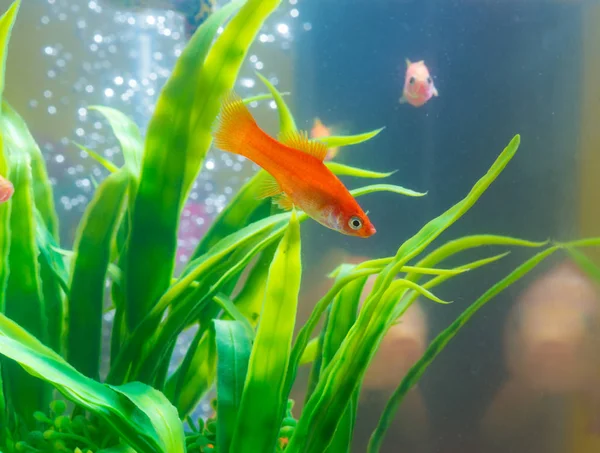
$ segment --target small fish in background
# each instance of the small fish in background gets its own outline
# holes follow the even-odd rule
[[[3,203],[8,201],[12,196],[14,192],[14,187],[12,183],[7,179],[1,176],[0,177],[0,203]]]
[[[168,10],[173,11],[182,15],[185,22],[185,36],[188,41],[200,25],[214,12],[215,8],[216,0],[104,0],[115,7],[132,11],[142,11],[150,9],[159,10]]]
[[[311,130],[311,138],[316,139],[332,136],[332,128],[324,125],[321,120],[317,116],[314,120],[313,126]],[[328,151],[325,160],[329,160],[333,159],[337,155],[339,151],[339,147],[328,148]]]
[[[416,62],[412,62],[406,58],[407,66],[402,96],[399,101],[401,103],[407,103],[416,107],[419,107],[423,105],[434,96],[438,96],[439,94],[430,75],[429,71],[423,60]]]
[[[239,96],[232,94],[224,100],[214,134],[214,144],[219,149],[245,157],[264,169],[270,176],[265,179],[260,191],[259,198],[274,197],[273,200],[281,209],[288,210],[295,206],[319,223],[326,227],[346,235],[365,238],[372,236],[376,231],[370,220],[344,185],[329,169],[324,163],[327,152],[326,146],[318,141],[311,141],[305,132],[294,132],[275,139],[270,136],[259,127]]]

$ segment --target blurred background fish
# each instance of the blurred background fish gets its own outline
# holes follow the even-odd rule
[[[193,35],[196,30],[210,15],[215,10],[216,0],[104,0],[108,3],[119,9],[134,11],[155,10],[170,10],[182,15],[185,21],[185,35],[188,40]]]
[[[9,200],[12,196],[14,192],[14,187],[12,183],[4,177],[0,176],[0,203],[3,203]]]

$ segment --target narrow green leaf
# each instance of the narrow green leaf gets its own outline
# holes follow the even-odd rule
[[[597,265],[589,258],[583,253],[574,247],[567,246],[566,249],[569,255],[585,273],[597,282],[600,283],[600,267]]]
[[[144,143],[139,130],[135,122],[126,115],[118,110],[109,107],[96,105],[94,106],[89,106],[87,110],[95,110],[102,114],[108,121],[121,146],[126,166],[130,169],[131,174],[139,177],[141,166],[143,147]]]
[[[325,164],[335,175],[342,176],[346,175],[351,176],[365,178],[385,178],[393,175],[397,171],[387,172],[387,173],[371,171],[342,164],[335,162],[325,162]]]
[[[48,324],[48,345],[57,352],[62,354],[65,348],[67,325],[67,309],[65,296],[69,291],[68,283],[69,275],[62,256],[53,249],[57,246],[55,239],[49,231],[41,213],[36,209],[36,234],[36,243],[39,253],[40,274]]]
[[[251,356],[236,427],[230,450],[237,453],[274,451],[287,402],[288,393],[285,387],[285,378],[289,360],[294,329],[301,277],[300,242],[300,231],[298,219],[294,210],[285,234],[278,247],[269,270],[264,303]]]
[[[378,192],[389,192],[396,193],[402,195],[416,197],[425,196],[428,192],[421,193],[395,185],[385,184],[374,184],[376,185],[371,185],[352,190],[349,192],[355,197]]]
[[[131,174],[124,169],[112,174],[102,182],[87,208],[79,225],[75,238],[73,268],[68,299],[69,313],[69,323],[67,349],[67,357],[70,363],[83,374],[98,381],[101,356],[102,330],[102,317],[106,284],[106,276],[109,264],[111,246],[122,214]]]
[[[315,139],[325,144],[328,148],[337,147],[342,147],[356,144],[364,142],[374,137],[380,133],[386,127],[384,127],[368,132],[360,134],[348,136],[336,136],[322,137]]]
[[[243,185],[226,207],[220,212],[213,222],[210,228],[202,238],[192,256],[192,260],[196,259],[207,252],[217,243],[223,238],[248,225],[269,215],[270,200],[266,199],[259,200],[257,196],[259,187],[264,179],[268,174],[263,170],[259,170],[247,183]],[[261,207],[265,208],[260,216]]]
[[[254,337],[254,331],[251,324],[248,320],[235,305],[234,302],[227,297],[221,294],[220,294],[212,298],[224,311],[228,316],[225,320],[231,319],[236,321],[242,325],[246,329],[246,333],[252,340]]]
[[[220,91],[214,89],[213,82],[200,74],[208,71],[206,57],[209,53],[219,66],[225,63],[221,61],[233,53],[228,49],[244,45],[237,40],[215,51],[215,45],[211,45],[219,27],[242,3],[236,1],[229,3],[215,12],[200,26],[186,46],[161,92],[153,115],[148,126],[143,157],[140,183],[132,203],[131,229],[127,249],[127,258],[124,263],[126,311],[125,319],[129,332],[133,331],[168,287],[174,268],[177,243],[177,230],[181,209],[185,201],[188,190],[199,169],[210,142],[203,144],[195,143],[192,136],[205,134],[204,130],[196,125],[192,118],[201,115],[212,123],[217,114]],[[220,72],[214,66],[210,71],[213,77],[220,77]],[[222,89],[227,90],[227,80],[221,80]],[[225,31],[219,38],[227,35],[231,41],[231,32]],[[242,33],[239,39],[243,39],[247,36]]]
[[[360,299],[367,277],[363,277],[346,285],[333,301],[324,331],[321,368],[327,368],[341,344],[356,320]],[[327,453],[348,453],[350,450],[358,403],[359,389],[357,389],[348,403],[330,444],[323,452]]]
[[[537,254],[518,267],[502,280],[494,285],[479,298],[468,308],[446,329],[433,340],[423,355],[408,372],[388,402],[377,427],[371,437],[368,448],[368,453],[375,453],[379,451],[385,434],[391,423],[397,409],[406,394],[418,380],[437,356],[458,333],[461,328],[491,299],[524,276],[542,261],[556,251],[559,247],[551,247]]]
[[[315,361],[319,352],[319,338],[317,337],[309,341],[301,357],[299,364],[302,365],[309,364]]]
[[[256,74],[260,80],[264,83],[272,95],[276,103],[279,115],[280,129],[280,134],[290,133],[288,132],[296,131],[297,129],[293,116],[291,113],[282,96],[275,87],[271,84],[269,80],[260,74],[261,73],[256,72]]]
[[[110,172],[113,173],[117,172],[120,168],[99,154],[92,150],[76,142],[72,143],[77,146],[77,147],[88,154]]]
[[[13,27],[15,21],[20,7],[21,1],[19,0],[15,0],[0,18],[0,96],[4,95],[5,82],[6,62],[8,51],[8,47]]]
[[[252,343],[247,330],[241,322],[234,321],[213,320],[216,333],[217,357],[217,405],[218,409],[217,444],[219,453],[229,453],[241,401],[248,368],[248,364],[252,347]]]

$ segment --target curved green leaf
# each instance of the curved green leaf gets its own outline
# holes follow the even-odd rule
[[[290,133],[288,132],[296,131],[297,129],[293,116],[290,111],[282,96],[274,86],[270,83],[271,82],[259,73],[257,71],[256,74],[269,90],[274,99],[278,109],[280,126],[280,134]]]
[[[385,178],[390,176],[394,174],[397,170],[387,173],[371,171],[342,164],[335,162],[325,162],[325,164],[335,175],[342,176],[346,175],[351,176],[365,178]]]
[[[134,121],[120,111],[109,107],[95,105],[97,106],[88,106],[88,110],[95,110],[102,114],[108,121],[121,146],[126,166],[135,177],[139,177],[141,165],[144,144],[139,129]]]
[[[385,184],[375,184],[351,190],[350,191],[351,194],[356,197],[368,194],[379,192],[389,192],[396,193],[402,195],[414,197],[418,197],[425,196],[428,192],[421,193],[395,185]]]
[[[99,163],[110,172],[113,173],[117,172],[120,169],[110,161],[94,151],[74,141],[73,144],[83,151],[90,155],[91,157]]]
[[[383,127],[369,132],[348,136],[332,136],[316,138],[315,140],[319,141],[323,143],[329,148],[338,147],[342,147],[356,144],[364,142],[374,137],[380,133],[386,127]]]

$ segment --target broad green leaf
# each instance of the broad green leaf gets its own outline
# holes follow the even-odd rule
[[[44,158],[38,146],[24,121],[19,115],[7,102],[2,101],[2,114],[1,129],[8,148],[14,150],[14,154],[28,154],[31,165],[31,182],[33,193],[33,202],[36,212],[51,236],[53,241],[58,242],[59,238],[58,231],[58,221],[54,204],[52,187],[46,169]],[[64,301],[60,284],[46,261],[43,258],[40,262],[39,275],[46,314],[48,321],[48,334],[47,341],[50,346],[56,350],[60,350],[64,332],[63,328],[65,313]]]
[[[397,171],[387,172],[387,173],[371,171],[359,168],[349,166],[335,162],[325,162],[325,164],[335,175],[342,176],[346,175],[351,176],[365,178],[385,178],[390,176]]]
[[[217,444],[220,453],[230,453],[230,446],[238,415],[252,347],[252,343],[247,330],[242,323],[235,321],[214,320],[215,336],[217,348],[217,405],[218,409]]]
[[[13,109],[7,101],[3,100],[2,105],[2,131],[10,147],[18,149],[30,155],[31,162],[35,205],[50,232],[56,241],[58,241],[58,236],[59,224],[55,208],[53,196],[53,191],[46,168],[45,161],[40,149],[35,141],[22,117]]]
[[[73,144],[83,151],[90,155],[91,157],[99,163],[110,172],[113,173],[117,172],[120,169],[110,161],[94,151],[74,141]]]
[[[161,426],[152,426],[158,415],[168,409],[168,405],[157,400],[154,406],[143,405],[143,410],[131,400],[137,396],[132,394],[127,387],[117,387],[118,392],[83,375],[77,371],[53,351],[45,346],[18,325],[3,315],[0,315],[0,354],[14,360],[30,374],[51,384],[68,399],[103,419],[133,448],[139,453],[171,453],[161,447],[167,443],[161,435]],[[154,391],[150,387],[145,387],[148,394],[152,396]],[[177,426],[173,425],[171,429],[177,430]]]
[[[162,451],[168,453],[185,453],[186,451],[184,430],[176,409],[165,397],[162,393],[152,388],[138,382],[133,382],[120,386],[113,386],[112,389],[126,397],[149,418],[151,423],[157,434],[157,439]]]
[[[322,137],[315,139],[325,144],[329,148],[338,147],[342,147],[356,144],[364,142],[374,137],[380,133],[384,128],[384,127],[365,133],[348,136],[336,136]]]
[[[291,132],[298,130],[297,129],[293,116],[278,90],[272,85],[270,81],[259,73],[257,71],[256,74],[269,90],[273,97],[277,106],[279,117],[280,127],[279,134],[285,134]]]
[[[136,195],[131,204],[131,230],[124,264],[126,311],[125,319],[129,332],[133,331],[168,287],[173,273],[177,243],[177,231],[180,213],[190,186],[198,171],[210,143],[210,135],[205,144],[197,143],[194,137],[198,135],[205,136],[207,131],[193,119],[201,115],[206,122],[213,122],[217,115],[221,91],[214,88],[215,81],[201,75],[207,71],[218,81],[223,90],[227,90],[228,81],[222,78],[218,68],[229,58],[237,58],[229,49],[242,46],[249,47],[252,36],[244,35],[244,27],[237,26],[233,33],[239,34],[239,38],[225,46],[216,44],[226,36],[231,41],[230,23],[215,44],[211,45],[219,27],[241,4],[240,0],[228,4],[211,14],[194,34],[174,66],[172,74],[164,86],[157,102],[155,111],[149,123],[145,143],[140,181]],[[212,54],[212,60],[219,66],[210,68],[205,58]],[[238,71],[231,71],[234,78]],[[241,49],[241,57],[246,53]]]
[[[477,311],[498,294],[524,276],[542,261],[556,251],[559,247],[551,247],[537,254],[518,267],[502,280],[494,285],[461,314],[453,323],[433,340],[423,355],[410,369],[388,402],[377,426],[371,437],[368,448],[368,453],[375,453],[379,451],[385,434],[392,421],[397,409],[405,396],[426,370],[435,358],[458,333],[461,328],[474,316]]]
[[[231,451],[238,453],[274,451],[287,403],[288,392],[285,387],[285,379],[289,361],[301,280],[301,263],[300,230],[297,214],[293,211],[288,228],[278,247],[269,270],[264,302],[252,351],[233,440],[231,444]]]
[[[5,309],[6,315],[46,343],[48,336],[46,310],[43,298],[35,234],[36,230],[31,168],[29,154],[12,150],[10,179],[14,186],[15,192],[12,198],[12,210],[10,220],[11,240],[8,267],[10,271],[6,290]],[[13,363],[7,363],[4,376],[6,385],[10,390],[10,399],[17,413],[30,425],[34,422],[32,416],[35,411],[42,410],[47,406],[49,396],[48,389],[40,382],[30,377]]]
[[[74,255],[68,300],[69,314],[69,323],[67,347],[67,357],[70,363],[83,374],[98,381],[101,355],[103,307],[104,303],[107,273],[109,265],[111,245],[114,240],[119,221],[122,215],[129,183],[132,176],[125,169],[112,174],[101,183],[84,213],[77,230],[74,245]]]
[[[0,313],[5,312],[5,292],[9,274],[8,259],[11,239],[10,224],[11,209],[12,203],[10,200],[8,202],[0,204]],[[8,46],[14,23],[20,7],[20,0],[16,0],[11,5],[0,17],[0,99],[3,98],[5,85],[6,62],[8,51]],[[2,375],[2,369],[0,369],[0,439],[10,434],[8,432],[6,416],[6,400],[4,392],[4,385]],[[5,143],[4,133],[0,133],[0,175],[4,177],[9,177],[8,152]]]

